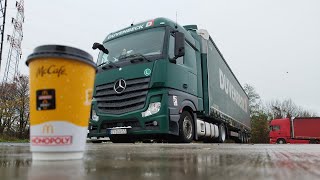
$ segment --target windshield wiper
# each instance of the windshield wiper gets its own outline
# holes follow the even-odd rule
[[[146,61],[151,62],[150,60],[145,57],[145,56],[140,53],[136,53],[138,54],[134,54],[126,56],[121,56],[120,55],[119,60],[130,59],[130,61],[131,63],[135,63],[137,61]]]
[[[108,66],[111,68],[116,67],[117,68],[121,67],[119,66],[114,63],[110,61],[102,63],[99,65],[97,66],[100,67],[102,66],[102,69],[105,69],[107,65]]]

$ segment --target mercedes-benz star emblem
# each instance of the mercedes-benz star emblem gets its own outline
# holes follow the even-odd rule
[[[116,93],[120,94],[121,93],[125,90],[126,86],[126,83],[124,79],[120,79],[116,81],[114,85],[114,89]]]

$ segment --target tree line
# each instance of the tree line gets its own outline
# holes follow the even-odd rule
[[[7,139],[15,138],[22,139],[29,139],[29,132],[30,128],[29,123],[29,81],[28,76],[20,75],[15,78],[14,77],[14,81],[10,83],[1,83],[0,86],[0,137]]]
[[[244,88],[249,98],[249,104],[251,124],[251,143],[269,143],[269,122],[273,119],[287,118],[296,117],[316,117],[317,114],[308,110],[307,110],[302,107],[295,104],[291,99],[279,100],[272,100],[267,102],[263,102],[253,86],[246,84],[245,83]]]

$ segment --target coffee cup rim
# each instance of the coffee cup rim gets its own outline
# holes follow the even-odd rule
[[[88,53],[80,49],[69,46],[59,45],[42,45],[35,48],[32,54],[30,54],[27,58],[26,63],[27,67],[33,59],[34,60],[40,58],[64,58],[73,60],[77,60],[88,64],[97,69],[96,65],[93,61],[93,57]]]

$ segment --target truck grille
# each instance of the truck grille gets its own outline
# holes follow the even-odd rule
[[[115,92],[114,87],[115,82],[96,86],[96,91],[95,98],[97,102],[97,106],[99,110],[105,113],[114,114],[121,114],[140,109],[144,107],[148,90],[150,78],[143,78],[126,80],[126,89],[122,93],[118,94]]]

